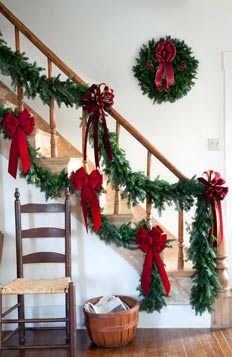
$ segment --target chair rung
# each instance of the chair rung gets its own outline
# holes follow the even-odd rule
[[[18,303],[16,304],[15,305],[11,307],[3,313],[2,314],[2,318],[3,318],[16,309],[21,305]]]
[[[16,328],[16,329],[8,333],[2,340],[2,344],[6,342],[17,333],[18,333],[20,329],[18,328]]]
[[[70,344],[60,344],[55,345],[24,345],[6,346],[2,346],[0,350],[9,350],[30,349],[55,349],[60,348],[58,349],[70,348]]]
[[[1,324],[20,323],[33,323],[50,322],[67,322],[70,320],[67,318],[33,318],[35,319],[31,318],[33,319],[6,319],[2,320]]]

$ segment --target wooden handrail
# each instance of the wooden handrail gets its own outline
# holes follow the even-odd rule
[[[83,80],[69,67],[58,57],[35,35],[0,1],[0,12],[21,32],[50,60],[65,74],[69,77],[71,77],[74,82],[79,85],[87,85],[85,81]],[[180,171],[151,143],[134,127],[120,114],[112,107],[109,114],[123,127],[135,138],[154,156],[172,172],[175,176],[181,180],[188,180],[188,178]]]

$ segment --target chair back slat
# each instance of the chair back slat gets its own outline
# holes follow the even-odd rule
[[[38,228],[34,228],[23,230],[21,232],[21,238],[54,238],[65,237],[65,229],[60,228],[48,227],[42,227]]]
[[[58,203],[39,204],[35,203],[29,203],[31,204],[27,204],[21,205],[21,213],[49,213],[64,212],[65,208],[64,204]]]
[[[23,264],[43,263],[65,263],[65,254],[50,252],[36,252],[38,253],[34,253],[23,256]]]

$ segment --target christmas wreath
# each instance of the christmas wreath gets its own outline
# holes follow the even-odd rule
[[[192,49],[185,44],[185,42],[178,39],[172,39],[169,35],[164,38],[160,38],[157,42],[155,39],[150,40],[147,45],[144,44],[140,50],[139,55],[136,59],[136,63],[133,67],[134,75],[138,80],[143,93],[153,100],[153,103],[174,102],[187,94],[195,83],[199,61],[192,55]]]

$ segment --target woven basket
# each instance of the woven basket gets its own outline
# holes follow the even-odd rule
[[[90,338],[93,342],[99,346],[108,347],[117,347],[122,346],[127,344],[131,341],[135,334],[137,326],[138,318],[139,305],[138,301],[130,297],[124,296],[118,296],[121,300],[127,303],[130,309],[125,311],[112,313],[101,314],[95,313],[91,313],[84,310],[85,320],[86,327]],[[94,304],[102,297],[97,297],[86,301]]]

